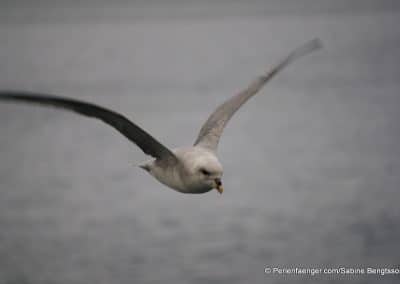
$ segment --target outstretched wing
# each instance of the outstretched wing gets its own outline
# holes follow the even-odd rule
[[[159,159],[171,158],[175,159],[175,155],[167,148],[145,131],[120,114],[102,107],[89,103],[72,99],[45,94],[39,94],[27,92],[9,91],[0,91],[0,101],[9,101],[22,102],[54,107],[69,110],[78,113],[82,115],[99,119],[117,130],[135,144],[142,149],[144,153]]]
[[[290,63],[296,59],[313,51],[322,47],[322,45],[319,39],[314,39],[297,48],[272,69],[252,82],[248,87],[222,104],[210,115],[208,119],[202,127],[194,144],[216,151],[220,137],[226,124],[237,110],[250,98],[254,95],[272,78],[280,71]]]

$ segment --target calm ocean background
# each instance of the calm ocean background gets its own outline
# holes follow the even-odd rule
[[[322,38],[324,49],[302,59],[283,71],[239,111],[226,128],[220,144],[219,157],[224,166],[224,194],[182,195],[161,185],[136,165],[147,158],[138,148],[112,129],[100,122],[57,110],[22,105],[0,104],[0,284],[73,283],[286,283],[289,279],[301,283],[334,283],[342,279],[354,283],[395,283],[400,276],[359,275],[283,276],[264,274],[264,267],[389,267],[400,267],[400,233],[400,1],[259,0],[143,1],[0,1],[0,89],[18,89],[46,92],[89,101],[120,111],[170,147],[192,144],[202,123],[216,106],[235,93],[297,46],[315,37]]]

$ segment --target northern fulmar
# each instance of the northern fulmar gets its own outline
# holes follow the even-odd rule
[[[205,193],[215,188],[220,193],[224,192],[221,180],[223,169],[216,155],[219,140],[225,126],[235,112],[249,99],[254,95],[272,78],[287,65],[296,59],[302,56],[322,47],[320,39],[313,39],[294,50],[270,70],[257,78],[245,89],[232,97],[219,106],[215,110],[208,118],[202,127],[193,146],[170,149],[162,144],[144,130],[119,113],[94,104],[73,99],[46,94],[23,91],[0,91],[0,101],[31,103],[59,108],[75,112],[82,115],[99,119],[117,130],[123,135],[138,146],[146,154],[155,158],[140,165],[146,171],[160,182],[179,192],[196,194]]]

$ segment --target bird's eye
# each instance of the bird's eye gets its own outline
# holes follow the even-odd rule
[[[210,172],[204,169],[200,169],[201,173],[208,176],[208,175],[212,174]]]

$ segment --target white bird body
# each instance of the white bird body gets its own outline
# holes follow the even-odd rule
[[[234,113],[247,101],[257,93],[267,82],[292,61],[321,47],[321,43],[317,38],[296,49],[269,71],[258,77],[245,89],[221,104],[209,117],[202,127],[193,146],[171,150],[162,144],[144,130],[119,113],[110,110],[90,103],[51,95],[26,92],[10,91],[0,91],[0,101],[21,102],[50,106],[64,109],[78,113],[82,115],[99,119],[111,126],[142,149],[144,153],[156,158],[139,166],[147,171],[160,182],[181,193],[206,193],[215,187],[221,194],[223,190],[221,180],[223,169],[216,155],[218,143],[224,128]]]
[[[204,193],[209,191],[215,187],[214,179],[221,179],[223,171],[222,166],[217,157],[213,152],[208,149],[198,146],[191,147],[174,148],[172,151],[177,158],[177,163],[166,163],[161,160],[153,159],[142,164],[139,166],[147,171],[160,182],[177,191],[184,193]],[[210,175],[208,175],[209,181],[204,182],[204,174],[199,171],[201,168],[209,170]]]

